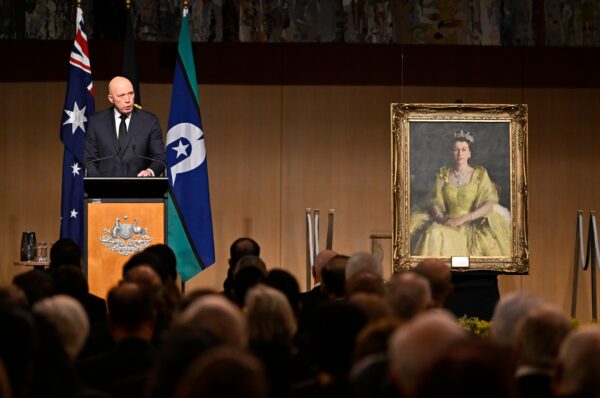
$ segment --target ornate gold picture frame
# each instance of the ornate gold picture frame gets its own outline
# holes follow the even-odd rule
[[[392,141],[392,186],[393,220],[392,236],[394,272],[411,267],[426,258],[436,258],[450,262],[452,258],[469,258],[469,266],[463,270],[491,270],[507,273],[528,273],[528,234],[527,227],[528,213],[527,150],[527,105],[491,104],[391,104]]]

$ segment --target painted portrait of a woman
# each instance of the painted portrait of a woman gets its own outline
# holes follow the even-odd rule
[[[449,164],[439,167],[435,173],[433,184],[429,183],[430,190],[416,209],[412,212],[410,222],[410,246],[412,256],[437,256],[441,257],[460,256],[511,256],[511,246],[510,211],[500,203],[497,183],[491,179],[486,166],[472,162],[472,156],[477,151],[478,137],[476,133],[461,129],[447,132],[448,139],[443,141],[452,143],[445,150],[450,152]]]

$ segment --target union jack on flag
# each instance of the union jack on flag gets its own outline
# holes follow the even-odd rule
[[[64,146],[61,211],[61,224],[60,237],[73,239],[81,248],[83,243],[83,222],[82,218],[83,204],[83,180],[85,166],[83,162],[85,135],[89,119],[95,110],[92,79],[87,37],[84,28],[83,14],[82,9],[77,7],[76,34],[69,60],[69,75],[63,113],[61,121],[60,136]]]

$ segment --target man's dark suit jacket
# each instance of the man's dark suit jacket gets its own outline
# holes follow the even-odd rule
[[[153,170],[156,177],[164,171],[164,164],[166,160],[161,128],[158,119],[154,114],[134,108],[129,123],[126,145],[119,151],[117,135],[117,127],[115,123],[114,111],[112,107],[95,114],[91,117],[86,134],[84,162],[87,168],[87,177],[136,177],[139,172],[148,168]],[[158,160],[154,161],[142,158],[147,157]]]

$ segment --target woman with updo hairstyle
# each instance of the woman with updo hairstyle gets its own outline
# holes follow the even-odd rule
[[[415,256],[438,256],[442,257],[459,256],[510,256],[510,216],[507,210],[499,205],[498,192],[487,171],[483,166],[470,164],[475,141],[474,135],[464,129],[454,132],[451,148],[454,162],[452,167],[442,166],[437,173],[433,189],[427,201],[425,208],[412,214],[410,228],[411,254]]]

